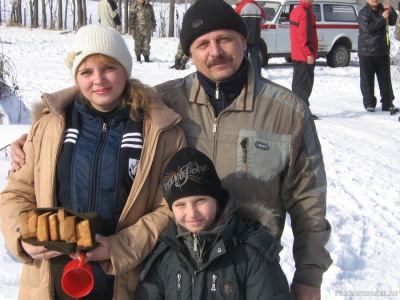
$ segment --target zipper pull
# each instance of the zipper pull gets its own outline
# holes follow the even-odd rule
[[[195,270],[192,276],[192,278],[191,285],[194,286],[195,284],[196,271]]]
[[[218,99],[219,99],[219,84],[217,83],[216,85],[215,98]]]
[[[178,272],[177,277],[178,282],[177,283],[177,290],[180,291],[181,289],[181,274],[182,273]]]
[[[198,244],[197,246],[198,241],[197,238],[197,234],[193,234],[194,240],[193,250],[196,252],[198,251],[198,246],[197,248]]]
[[[248,138],[246,137],[244,138],[243,138],[240,144],[242,148],[243,152],[243,163],[246,163],[247,159],[247,140]]]
[[[103,123],[103,125],[102,132],[106,132],[107,130],[107,123]]]
[[[213,129],[213,133],[217,132],[217,118],[214,119]]]
[[[213,277],[211,290],[212,292],[216,292],[216,285],[217,275],[213,274]]]
[[[233,235],[232,239],[234,243],[234,246],[237,247],[237,243],[235,235],[234,237]]]

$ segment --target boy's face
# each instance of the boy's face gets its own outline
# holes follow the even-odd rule
[[[201,231],[207,230],[213,222],[216,216],[217,211],[217,207],[216,200],[209,196],[188,196],[190,197],[181,198],[172,203],[172,209],[177,223],[188,230],[193,233],[197,233]]]

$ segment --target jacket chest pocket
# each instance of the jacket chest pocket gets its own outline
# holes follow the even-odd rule
[[[237,161],[236,174],[235,178],[243,178],[271,182],[275,180],[276,176],[282,172],[288,163],[291,149],[291,135],[286,135],[245,130],[240,130],[237,142]]]

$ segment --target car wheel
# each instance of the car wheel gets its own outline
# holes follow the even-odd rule
[[[259,45],[259,54],[262,68],[263,67],[268,65],[269,58],[268,54],[268,50],[266,45],[264,41],[261,41]]]
[[[327,57],[327,64],[328,66],[333,68],[340,67],[345,67],[349,65],[350,59],[350,52],[348,46],[344,44],[336,44],[328,54]]]
[[[291,57],[285,57],[285,61],[288,63],[292,63],[292,61]]]

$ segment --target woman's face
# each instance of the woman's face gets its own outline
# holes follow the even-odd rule
[[[99,111],[106,112],[112,111],[114,109],[119,105],[121,95],[126,84],[127,76],[124,67],[116,61],[109,59],[104,59],[104,56],[100,55],[96,55],[94,56],[90,56],[82,62],[77,71],[76,78],[77,83],[83,95],[91,104],[93,108]]]

